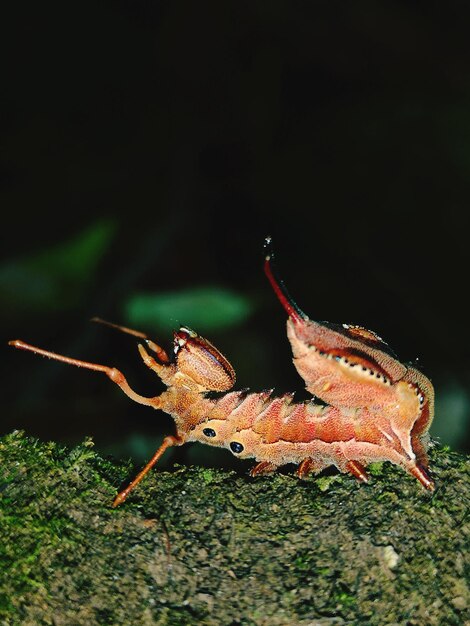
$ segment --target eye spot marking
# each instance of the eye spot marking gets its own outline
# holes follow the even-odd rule
[[[242,452],[244,448],[244,447],[241,443],[237,442],[230,442],[230,447],[233,453],[238,454]]]
[[[204,428],[203,430],[203,434],[208,437],[211,438],[216,436],[216,431],[211,428]]]

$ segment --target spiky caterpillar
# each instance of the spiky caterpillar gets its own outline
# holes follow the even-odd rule
[[[349,472],[364,482],[368,481],[365,466],[374,461],[389,461],[404,468],[431,491],[435,485],[427,473],[427,432],[433,417],[434,394],[431,382],[420,372],[399,362],[385,343],[373,332],[357,326],[341,326],[310,320],[289,297],[283,285],[274,278],[269,253],[265,262],[265,270],[275,292],[288,314],[287,333],[293,351],[295,367],[306,383],[306,389],[325,402],[327,407],[310,401],[294,403],[292,394],[272,398],[272,390],[258,393],[234,391],[213,399],[208,392],[227,392],[235,384],[235,372],[228,360],[208,341],[184,326],[174,333],[174,354],[172,360],[163,349],[140,332],[111,324],[121,330],[141,338],[156,355],[157,360],[139,343],[139,350],[145,364],[156,373],[168,389],[154,398],[142,397],[130,388],[123,374],[117,369],[69,358],[34,347],[19,340],[9,342],[14,346],[74,365],[103,372],[135,401],[169,413],[175,421],[176,434],[165,438],[159,449],[138,476],[115,498],[114,507],[121,503],[154,465],[168,447],[194,441],[227,448],[239,458],[254,458],[258,463],[251,471],[252,475],[269,472],[286,463],[296,463],[300,478],[334,464],[341,472]]]

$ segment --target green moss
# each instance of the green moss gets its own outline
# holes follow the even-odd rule
[[[400,469],[385,463],[376,469],[369,485],[361,485],[348,476],[337,475],[300,481],[291,473],[252,478],[240,473],[195,467],[176,467],[170,472],[154,471],[121,508],[110,508],[117,489],[134,475],[134,467],[97,456],[90,440],[73,449],[28,438],[17,432],[0,439],[0,623],[10,626],[122,624],[203,625],[237,624],[250,625],[364,624],[382,626],[385,614],[389,623],[413,625],[459,625],[468,620],[468,540],[469,462],[465,457],[435,447],[431,452],[431,465],[438,487],[432,497]]]
[[[323,476],[319,476],[316,481],[315,484],[318,489],[322,492],[326,492],[334,482],[338,479],[338,475],[327,475]]]
[[[383,474],[384,462],[376,462],[369,464],[367,467],[367,473],[372,476],[380,476]]]

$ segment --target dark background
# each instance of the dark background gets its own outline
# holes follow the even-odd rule
[[[237,386],[302,391],[303,384],[292,366],[283,313],[262,272],[264,236],[273,235],[279,271],[297,302],[314,319],[362,324],[383,336],[404,361],[415,361],[435,383],[438,407],[432,434],[455,449],[469,450],[468,209],[470,194],[470,56],[468,3],[396,2],[143,2],[14,3],[3,22],[2,109],[0,191],[2,234],[0,277],[2,348],[2,433],[19,427],[39,437],[73,443],[92,435],[101,451],[143,460],[172,429],[172,418],[132,403],[104,377],[15,351],[5,343],[15,337],[71,356],[120,367],[140,394],[155,395],[162,387],[141,363],[133,339],[87,321],[94,315],[141,328],[168,348],[173,327],[186,322],[210,338],[230,359],[238,374]],[[214,457],[209,447],[193,446],[177,452],[173,459],[230,464],[230,454]]]

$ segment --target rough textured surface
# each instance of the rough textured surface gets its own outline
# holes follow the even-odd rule
[[[154,472],[119,509],[109,508],[117,488],[135,472],[131,465],[104,460],[94,452],[90,440],[74,449],[36,441],[17,432],[0,439],[0,561],[0,624],[32,626],[47,624],[56,626],[106,624],[179,625],[184,624],[338,626],[345,624],[391,625],[470,625],[468,610],[470,464],[466,458],[436,447],[430,457],[438,489],[432,497],[400,469],[387,464],[375,466],[373,479],[367,487],[346,476],[333,475],[301,481],[287,473],[253,479],[235,472],[193,467],[176,467],[172,472]]]

